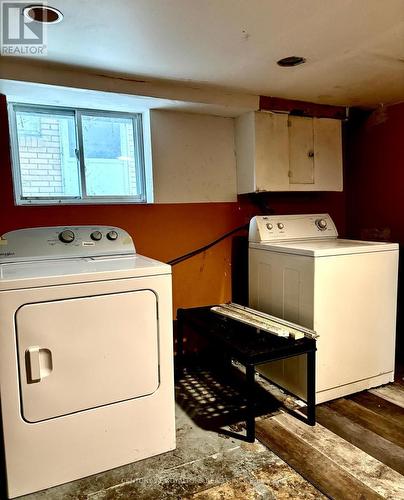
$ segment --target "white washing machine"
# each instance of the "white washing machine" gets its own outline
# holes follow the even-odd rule
[[[84,226],[25,229],[9,232],[0,238],[0,394],[8,493],[11,498],[46,488],[175,449],[175,418],[174,403],[171,269],[168,265],[136,254],[134,245],[128,233],[116,227]]]
[[[394,370],[398,259],[398,245],[391,243],[358,241],[339,239],[335,225],[328,214],[311,215],[259,216],[251,219],[249,235],[249,306],[315,330],[320,335],[317,342],[316,399],[319,403],[393,381]],[[289,391],[305,397],[305,357],[298,358],[265,365],[261,370],[262,374]]]

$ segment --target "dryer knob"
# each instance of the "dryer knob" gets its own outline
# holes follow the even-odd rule
[[[326,229],[327,229],[327,221],[324,219],[317,219],[316,222],[315,222],[318,228],[323,231]]]
[[[69,230],[64,230],[58,236],[60,241],[64,243],[70,243],[74,241],[75,237],[73,231]]]
[[[271,223],[267,223],[266,226],[268,230],[272,230],[273,228],[273,224]]]
[[[90,236],[93,241],[100,241],[102,238],[102,233],[99,231],[93,231]]]
[[[284,224],[280,222],[277,224],[277,225],[280,230],[284,229]]]
[[[114,241],[118,239],[118,233],[115,231],[109,231],[107,234],[107,238],[112,241]]]

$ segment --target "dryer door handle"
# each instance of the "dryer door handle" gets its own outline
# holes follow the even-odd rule
[[[26,360],[28,383],[40,382],[41,380],[40,354],[40,346],[30,346],[26,352]]]
[[[38,346],[29,346],[26,351],[26,363],[27,379],[27,383],[37,383],[41,381],[45,378],[50,375],[53,370],[53,365],[52,354],[50,350],[45,348],[41,348]]]

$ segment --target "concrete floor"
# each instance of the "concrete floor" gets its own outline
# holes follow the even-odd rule
[[[209,374],[203,374],[198,378],[187,374],[182,384],[177,384],[177,395],[181,405],[176,406],[177,436],[177,447],[174,451],[30,495],[20,497],[26,500],[70,500],[132,499],[143,500],[188,499],[230,499],[304,499],[325,498],[321,493],[273,453],[256,441],[253,445],[225,434],[227,432],[242,427],[233,420],[233,424],[224,426],[223,433],[208,429],[216,426],[215,417],[234,415],[235,398],[237,394],[224,384],[215,382]]]

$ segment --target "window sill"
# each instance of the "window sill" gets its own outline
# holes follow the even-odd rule
[[[120,197],[106,198],[97,197],[96,199],[70,199],[66,200],[58,199],[50,199],[44,200],[42,199],[16,200],[15,204],[18,206],[60,206],[83,205],[107,205],[146,204],[151,202],[146,200],[142,200],[124,197]]]

